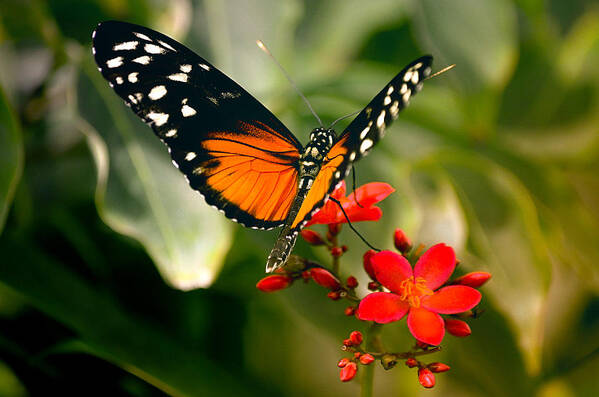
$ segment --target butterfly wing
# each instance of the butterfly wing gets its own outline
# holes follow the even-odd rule
[[[386,128],[397,118],[400,111],[407,106],[411,97],[420,91],[424,79],[430,75],[433,56],[423,56],[410,63],[387,84],[356,117],[343,132],[331,148],[325,158],[318,174],[292,225],[295,228],[301,228],[316,210],[323,206],[325,201],[335,188],[347,175],[353,163],[369,153],[372,148],[382,137]]]
[[[167,145],[174,164],[187,178],[191,187],[200,192],[208,203],[220,210],[229,218],[253,228],[272,228],[283,224],[297,191],[298,163],[302,146],[288,129],[269,111],[241,87],[205,60],[181,44],[158,32],[141,26],[122,22],[110,21],[99,24],[93,35],[93,52],[100,71],[113,89],[138,116],[151,126],[157,136]]]

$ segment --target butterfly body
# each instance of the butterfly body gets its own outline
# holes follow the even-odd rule
[[[111,87],[140,118],[152,127],[153,131],[168,147],[173,163],[186,177],[191,187],[199,192],[208,204],[223,212],[226,217],[251,228],[266,229],[284,226],[267,261],[267,272],[284,265],[300,230],[324,203],[337,184],[345,178],[353,163],[366,155],[383,135],[386,128],[419,90],[431,70],[432,56],[423,56],[410,63],[381,90],[339,136],[329,128],[315,128],[310,135],[310,140],[305,149],[293,134],[266,108],[240,86],[204,59],[180,43],[156,31],[137,25],[114,21],[100,23],[93,34],[93,52],[100,71]]]

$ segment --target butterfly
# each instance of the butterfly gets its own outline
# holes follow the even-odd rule
[[[310,134],[310,140],[305,147],[268,109],[236,83],[204,59],[180,43],[154,30],[126,22],[108,21],[99,24],[92,35],[93,43],[92,50],[99,70],[112,88],[141,119],[150,125],[156,135],[167,145],[173,163],[186,177],[191,187],[199,192],[208,204],[219,210],[228,218],[250,228],[261,229],[283,227],[267,260],[266,271],[271,272],[285,264],[301,229],[318,209],[322,207],[332,191],[347,175],[353,163],[368,154],[413,95],[420,91],[423,82],[431,73],[432,56],[426,55],[411,62],[385,86],[339,135],[331,128],[317,127]]]

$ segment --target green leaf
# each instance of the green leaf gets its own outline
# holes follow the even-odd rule
[[[12,200],[23,170],[24,154],[20,126],[18,121],[14,115],[10,104],[1,86],[0,89],[0,233],[2,232]]]
[[[190,188],[184,177],[172,165],[166,149],[154,135],[151,130],[132,115],[115,93],[111,91],[89,59],[85,64],[78,86],[80,110],[85,119],[78,118],[77,122],[79,129],[86,135],[98,169],[98,180],[96,201],[101,217],[114,230],[137,239],[145,248],[156,264],[163,278],[173,287],[184,290],[209,286],[219,272],[230,245],[232,226],[231,222],[207,205],[198,194]]]
[[[37,250],[33,244],[25,245],[16,239],[5,236],[0,242],[0,250],[3,254],[3,260],[0,266],[0,281],[21,294],[36,307],[73,330],[81,338],[86,350],[118,365],[171,395],[180,396],[221,395],[251,395],[253,390],[208,359],[188,340],[168,331],[169,327],[150,323],[128,312],[107,292],[83,279]]]

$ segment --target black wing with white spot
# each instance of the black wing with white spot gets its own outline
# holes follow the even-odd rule
[[[372,148],[384,135],[385,130],[398,116],[399,112],[409,104],[410,98],[421,90],[423,82],[430,74],[433,57],[429,55],[418,58],[411,62],[388,83],[356,117],[341,134],[331,149],[327,158],[333,158],[343,152],[343,162],[339,164],[331,182],[330,193],[339,182],[344,179],[353,163],[369,153]]]
[[[226,216],[249,227],[270,228],[282,225],[297,189],[298,163],[302,146],[288,129],[269,111],[241,87],[205,60],[178,42],[154,30],[128,23],[109,21],[99,24],[93,34],[93,52],[100,71],[113,89],[137,115],[152,127],[156,135],[168,146],[173,162],[188,179],[191,186],[202,194],[208,203],[224,212]]]

